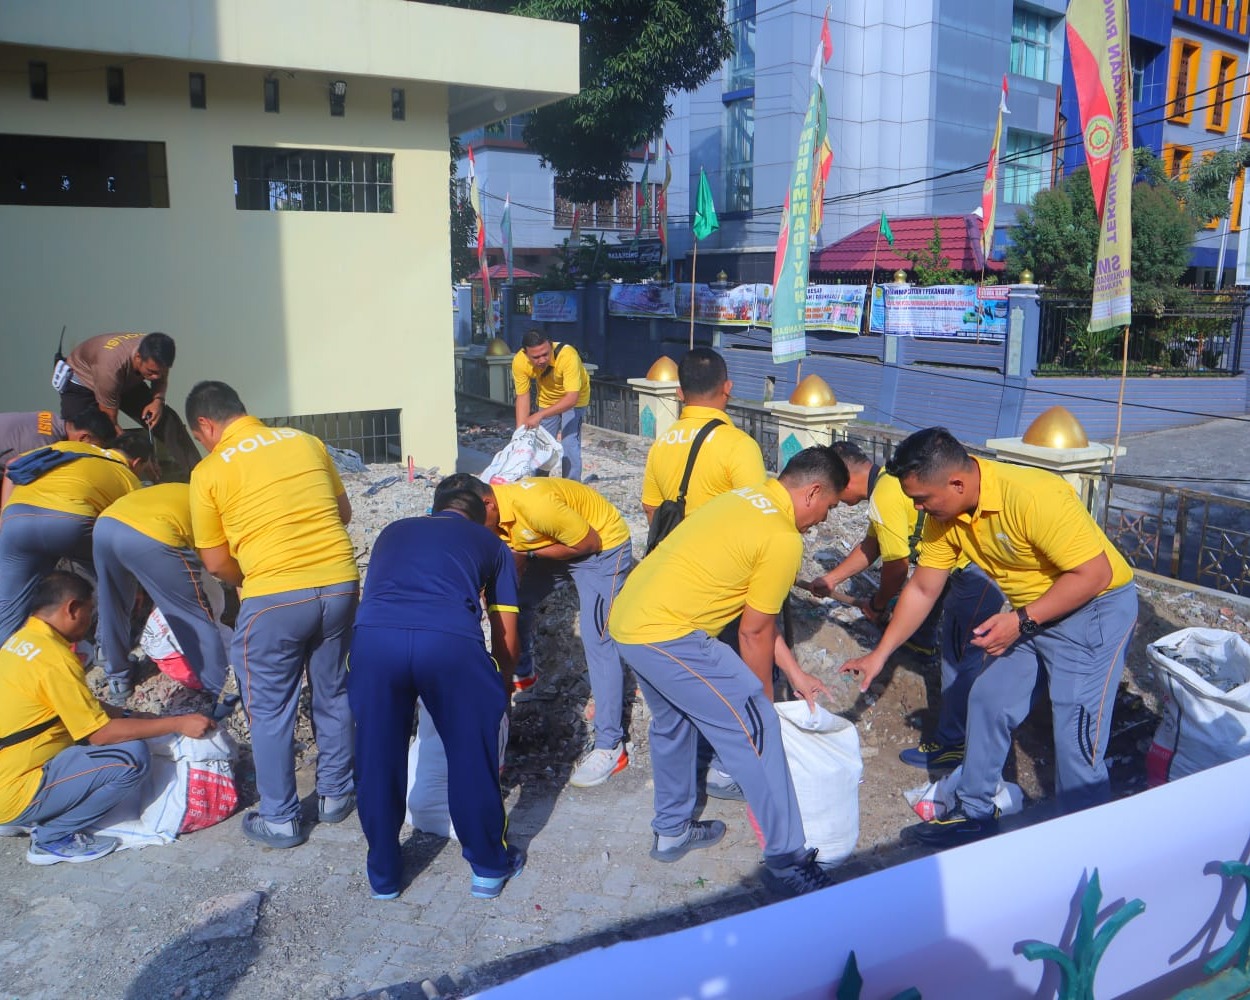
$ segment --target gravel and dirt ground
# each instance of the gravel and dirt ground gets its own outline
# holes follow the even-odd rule
[[[651,788],[645,704],[636,696],[628,703],[632,765],[599,789],[577,790],[565,784],[588,733],[589,694],[571,590],[549,598],[540,625],[543,654],[541,683],[515,709],[504,783],[511,817],[511,836],[530,852],[528,868],[495,902],[483,903],[467,896],[468,871],[454,843],[405,831],[405,854],[412,880],[397,903],[370,901],[363,873],[364,841],[354,817],[338,827],[315,826],[308,844],[293,851],[266,851],[243,842],[237,817],[166,847],[120,853],[90,865],[34,868],[23,861],[26,843],[18,838],[0,840],[0,996],[170,998],[278,996],[423,998],[465,996],[581,950],[668,931],[773,902],[757,878],[758,847],[739,803],[708,801],[703,815],[725,819],[730,832],[722,844],[670,866],[648,860]],[[826,607],[797,590],[793,598],[796,654],[835,691],[834,708],[856,723],[864,760],[858,850],[838,872],[845,880],[919,855],[900,835],[915,819],[901,793],[926,781],[924,773],[901,763],[896,755],[932,723],[937,672],[903,655],[865,697],[836,667],[871,646],[877,630],[851,609]],[[1144,754],[1157,720],[1157,697],[1144,654],[1145,643],[1186,625],[1208,625],[1250,635],[1246,604],[1206,592],[1194,592],[1150,578],[1141,581],[1141,619],[1117,705],[1110,756],[1115,794],[1131,794],[1144,786]],[[425,513],[438,475],[432,470],[411,484],[399,468],[377,466],[345,478],[355,511],[351,533],[363,569],[378,532],[393,519]],[[591,428],[586,430],[586,478],[626,514],[639,552],[646,532],[638,500],[646,441]],[[1020,821],[1043,817],[1051,783],[1049,719],[1040,707],[1021,729],[1006,773],[1031,799]],[[838,559],[865,529],[864,509],[840,508],[808,537],[805,577]],[[205,699],[154,673],[139,686],[134,707],[181,710],[203,707]],[[510,428],[485,411],[462,413],[465,455],[489,455],[504,443]],[[245,724],[239,712],[229,723],[246,751],[238,775],[245,806],[255,802]],[[300,762],[309,765],[316,747],[304,712],[296,738]],[[304,766],[299,784],[315,814],[309,766]]]

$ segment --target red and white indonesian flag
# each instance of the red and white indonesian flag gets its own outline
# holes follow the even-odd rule
[[[988,262],[993,243],[996,215],[999,159],[1003,120],[1003,115],[1010,113],[1006,106],[1008,91],[1008,80],[1004,73],[996,127],[987,165],[982,197],[982,219],[983,229],[981,243],[983,259]]]
[[[484,305],[483,320],[485,329],[489,332],[494,330],[492,301],[492,293],[490,282],[488,260],[486,254],[486,232],[485,221],[482,214],[475,170],[475,160],[471,145],[468,149],[468,159],[470,186],[469,190],[470,202],[476,218],[476,252],[483,285],[483,301]]]
[[[1067,38],[1078,100],[1084,145],[1100,227],[1095,269],[1090,330],[1095,332],[1129,325],[1131,318],[1131,192],[1133,176],[1132,117],[1127,0],[1070,0],[1067,17]]]

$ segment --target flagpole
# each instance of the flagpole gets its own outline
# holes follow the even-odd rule
[[[1116,414],[1116,425],[1113,448],[1111,456],[1110,474],[1114,476],[1119,448],[1121,433],[1123,405],[1126,385],[1130,326],[1125,326],[1124,331],[1122,359],[1122,367]]]
[[[875,285],[875,274],[878,258],[881,229],[879,223],[876,235],[871,275],[867,293],[863,324],[867,326],[870,333],[871,331],[871,308],[873,292]]]
[[[691,288],[691,301],[689,335],[689,349],[693,350],[694,346],[694,332],[696,289],[697,259],[698,238],[696,236],[694,243],[692,261]]]

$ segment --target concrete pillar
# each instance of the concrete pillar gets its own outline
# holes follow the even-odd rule
[[[1025,443],[1021,437],[988,439],[985,446],[994,452],[996,460],[1035,467],[1058,474],[1068,481],[1078,493],[1087,509],[1094,511],[1099,501],[1098,485],[1102,482],[1100,474],[1106,471],[1113,455],[1121,458],[1128,450],[1121,446],[1117,451],[1113,445],[1093,441],[1083,447],[1055,448]]]
[[[453,332],[454,342],[459,345],[470,345],[473,339],[472,302],[472,288],[466,282],[452,287],[455,304],[455,309],[453,313]]]
[[[515,394],[512,373],[513,356],[504,356],[486,357],[486,363],[488,368],[489,390],[489,396],[493,401],[510,406],[515,403]]]
[[[675,381],[662,381],[643,378],[629,378],[628,383],[639,396],[639,419],[638,434],[646,439],[654,440],[664,435],[680,415],[681,403],[677,397],[678,385]]]
[[[1004,369],[1004,389],[1000,405],[996,431],[1005,437],[1021,431],[1020,424],[1028,381],[1037,365],[1040,322],[1039,286],[1035,284],[1013,285],[1009,291],[1008,314],[1008,332],[1005,344]]]
[[[839,402],[825,406],[807,406],[775,401],[764,405],[776,415],[778,423],[778,444],[777,467],[781,471],[790,459],[801,450],[815,446],[827,446],[846,436],[848,426],[864,409],[864,405]]]

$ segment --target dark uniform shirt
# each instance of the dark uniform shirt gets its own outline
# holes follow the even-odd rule
[[[430,630],[482,639],[480,592],[485,591],[488,610],[518,611],[517,574],[513,554],[495,534],[455,512],[444,511],[426,517],[401,519],[388,525],[378,537],[370,557],[361,604],[356,615],[355,625]]]
[[[66,440],[65,424],[60,417],[49,411],[0,413],[0,470],[22,453],[60,441]]]

